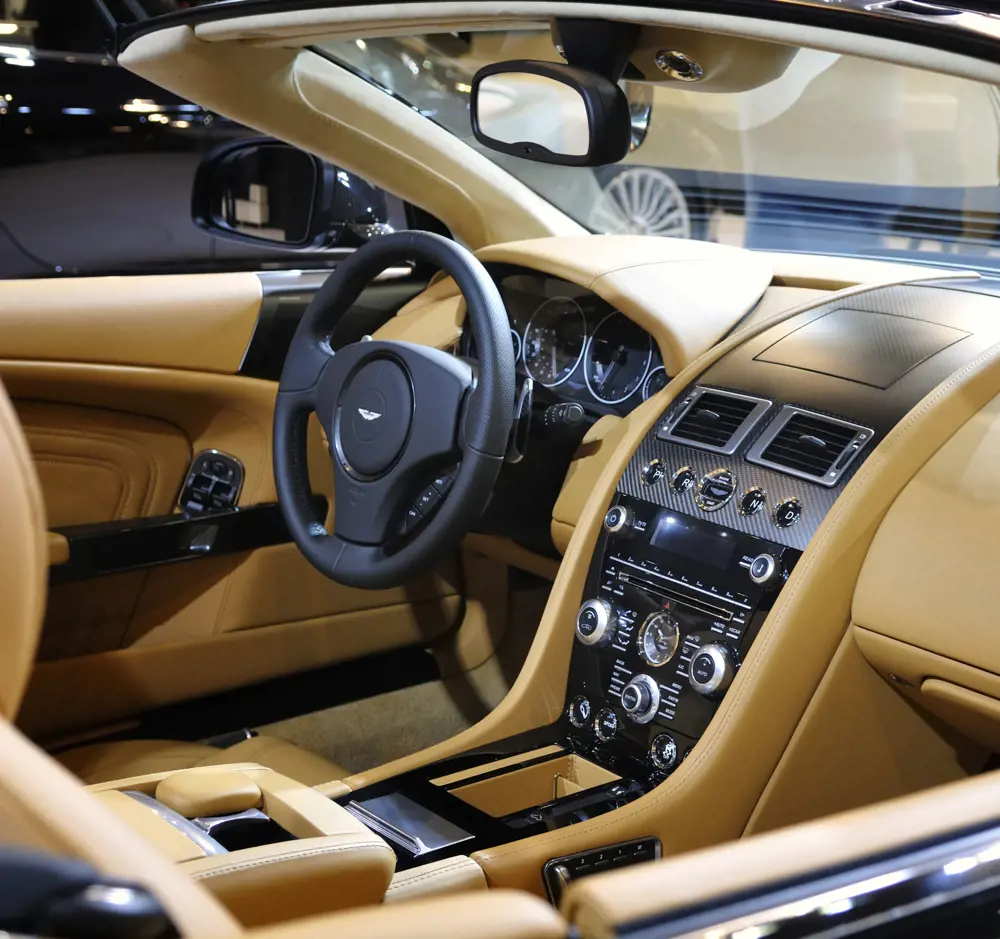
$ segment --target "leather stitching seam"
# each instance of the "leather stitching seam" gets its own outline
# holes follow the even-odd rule
[[[289,861],[339,853],[355,851],[359,849],[375,849],[390,855],[395,859],[395,855],[387,845],[369,841],[360,841],[350,844],[277,855],[272,857],[237,863],[202,872],[196,872],[192,874],[194,879],[204,879]]]

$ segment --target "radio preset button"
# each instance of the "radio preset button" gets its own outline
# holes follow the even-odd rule
[[[579,694],[573,698],[567,712],[570,723],[578,729],[583,727],[589,723],[591,716],[591,704],[588,698]]]
[[[735,663],[733,655],[729,647],[720,643],[709,643],[700,647],[691,660],[689,671],[689,681],[692,688],[699,693],[707,697],[719,697],[729,688],[735,675]]]
[[[682,493],[691,489],[694,485],[696,481],[696,476],[694,470],[689,466],[684,466],[677,469],[672,476],[669,485],[672,491],[676,493]]]
[[[604,521],[604,527],[609,533],[616,534],[625,533],[631,527],[634,520],[634,514],[631,509],[621,505],[617,505],[610,508],[606,514]]]
[[[798,522],[801,517],[803,508],[801,502],[796,498],[787,498],[777,503],[774,508],[772,516],[774,524],[780,528],[787,528]]]
[[[585,645],[601,648],[608,645],[613,641],[617,625],[617,612],[611,603],[603,599],[593,599],[584,603],[578,612],[576,623],[576,632],[578,640]]]
[[[614,711],[609,708],[603,708],[597,715],[594,722],[594,730],[597,737],[604,742],[609,742],[616,736],[618,728],[618,722]]]
[[[665,772],[670,770],[675,764],[677,760],[678,750],[675,740],[668,734],[664,733],[658,735],[654,738],[650,747],[649,756],[650,762],[658,769]]]
[[[695,501],[700,508],[705,511],[716,511],[728,503],[735,493],[737,482],[734,473],[727,468],[718,468],[703,476],[697,487]]]
[[[665,473],[665,469],[661,460],[654,459],[645,464],[640,472],[641,481],[648,486],[654,485],[664,477]]]
[[[754,516],[764,508],[767,502],[767,495],[764,487],[754,486],[743,492],[738,501],[737,505],[740,515],[747,517]]]

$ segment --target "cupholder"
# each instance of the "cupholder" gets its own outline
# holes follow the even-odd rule
[[[211,837],[229,851],[235,851],[296,840],[294,836],[281,826],[257,810],[220,818],[199,818],[195,823]]]

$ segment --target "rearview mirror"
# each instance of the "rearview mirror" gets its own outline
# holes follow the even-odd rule
[[[192,196],[192,216],[198,227],[229,240],[300,250],[322,250],[340,242],[347,231],[363,242],[379,234],[391,232],[385,193],[362,180],[303,151],[268,138],[253,138],[227,143],[207,154],[196,174]]]
[[[535,161],[562,165],[597,166],[620,161],[630,149],[632,128],[628,101],[618,85],[606,78],[586,70],[555,63],[526,60],[517,60],[492,64],[479,70],[473,78],[470,103],[473,133],[481,144],[497,151]]]

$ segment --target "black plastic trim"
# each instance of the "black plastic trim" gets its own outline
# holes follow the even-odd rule
[[[863,4],[830,6],[791,0],[671,0],[670,7],[674,9],[774,20],[796,24],[824,27],[902,41],[963,54],[994,62],[1000,62],[1000,42],[963,26],[948,27],[940,17],[928,16],[925,20],[889,10],[867,9]],[[141,36],[166,28],[268,13],[316,9],[338,5],[330,0],[222,0],[215,4],[179,11],[133,24],[120,26],[116,38],[116,55]],[[663,8],[662,0],[631,0],[621,6]],[[355,0],[343,6],[360,7],[379,5],[380,0]],[[975,6],[946,4],[961,12],[978,13]],[[607,0],[577,0],[580,6],[603,2]]]
[[[182,515],[170,515],[67,527],[54,530],[68,539],[70,555],[68,562],[50,567],[49,582],[53,585],[99,577],[121,572],[248,551],[273,545],[288,543],[292,540],[276,502],[242,509],[235,509],[189,518]],[[322,497],[313,497],[319,515],[326,514],[326,500]]]

